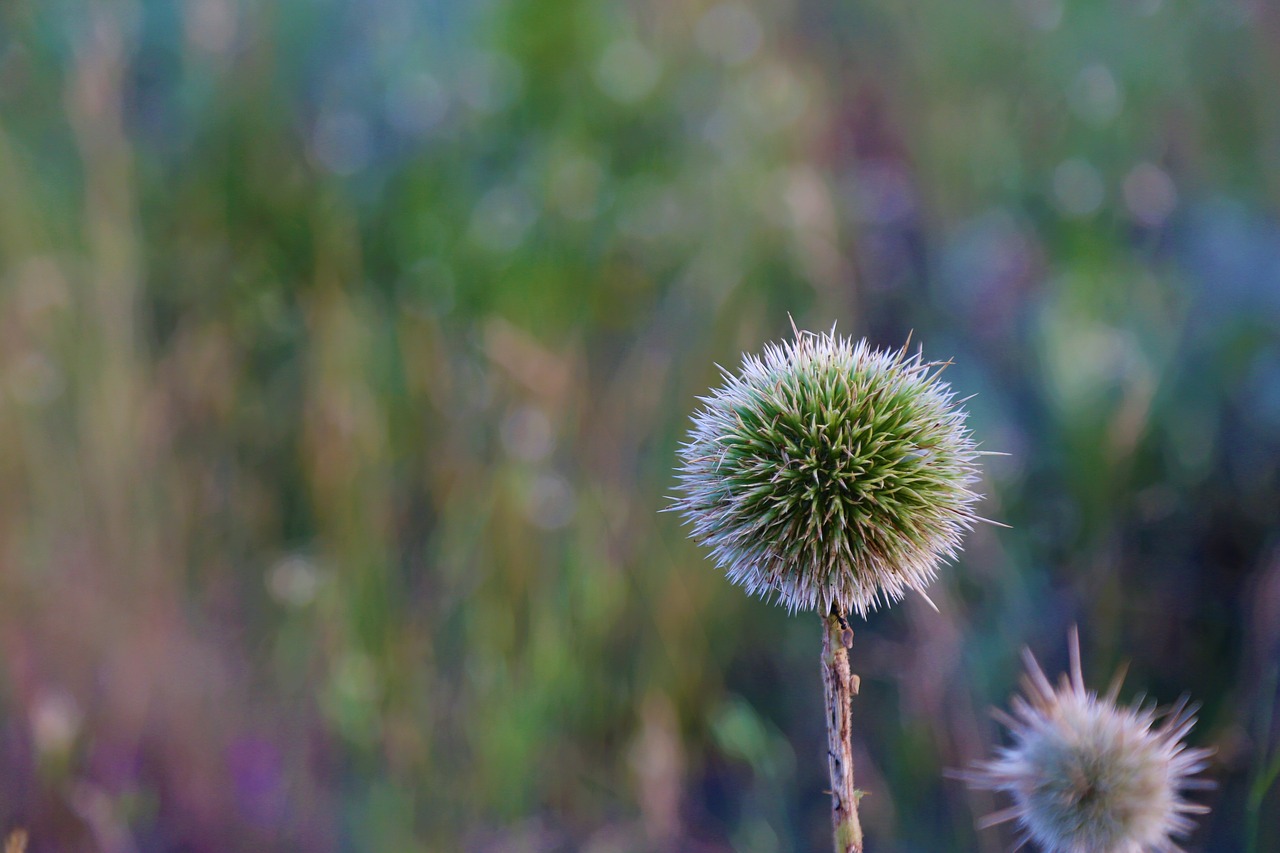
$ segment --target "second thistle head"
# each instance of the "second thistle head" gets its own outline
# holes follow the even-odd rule
[[[740,374],[725,373],[723,385],[704,398],[681,456],[679,509],[692,524],[694,537],[712,548],[713,557],[733,581],[758,594],[774,594],[791,609],[866,613],[880,604],[900,599],[907,589],[923,590],[934,578],[939,563],[955,555],[964,532],[978,519],[973,514],[976,448],[951,389],[937,377],[942,366],[899,351],[880,351],[838,335],[797,332],[794,341],[765,347],[763,356],[745,355]]]
[[[984,819],[985,827],[1015,820],[1025,840],[1033,841],[1044,853],[1173,853],[1182,849],[1172,839],[1188,834],[1193,827],[1189,815],[1208,812],[1207,808],[1184,799],[1185,790],[1213,786],[1195,776],[1206,767],[1212,750],[1187,747],[1183,741],[1196,719],[1185,698],[1163,713],[1145,705],[1120,706],[1116,702],[1120,681],[1114,681],[1109,692],[1101,697],[1085,687],[1080,660],[1078,634],[1073,630],[1070,637],[1071,671],[1055,688],[1028,651],[1024,655],[1027,665],[1026,696],[1014,698],[1012,715],[999,715],[1013,735],[1013,744],[1000,749],[996,758],[979,763],[963,776],[973,787],[1004,792],[1012,798],[1013,805]]]

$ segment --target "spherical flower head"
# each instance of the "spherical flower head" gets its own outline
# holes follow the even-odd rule
[[[1182,741],[1196,721],[1185,697],[1168,711],[1158,712],[1151,706],[1116,706],[1119,679],[1102,698],[1084,688],[1077,636],[1073,630],[1071,638],[1072,674],[1053,687],[1028,651],[1024,654],[1029,672],[1023,684],[1027,696],[1013,699],[1013,717],[1001,717],[1013,736],[1013,745],[1001,749],[995,759],[981,763],[965,777],[972,787],[1002,791],[1012,796],[1013,805],[984,819],[983,827],[1016,820],[1024,836],[1048,853],[1165,853],[1181,850],[1172,839],[1186,835],[1193,827],[1189,814],[1208,812],[1206,807],[1188,802],[1181,794],[1185,789],[1211,787],[1211,783],[1191,778],[1206,766],[1211,750],[1186,748]]]
[[[681,454],[679,510],[692,525],[692,537],[711,547],[713,558],[732,580],[754,594],[774,595],[790,609],[865,613],[933,582],[939,563],[956,555],[963,533],[973,526],[977,450],[949,386],[938,378],[942,365],[900,351],[880,351],[836,334],[823,334],[797,332],[793,341],[764,347],[763,356],[745,355],[739,375],[724,371],[724,384],[705,397]]]

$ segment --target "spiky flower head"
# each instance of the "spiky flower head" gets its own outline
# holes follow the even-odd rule
[[[985,818],[982,827],[1016,820],[1025,841],[1033,841],[1046,853],[1167,853],[1182,850],[1173,840],[1186,835],[1194,826],[1188,815],[1208,812],[1207,807],[1189,802],[1183,796],[1184,790],[1212,787],[1212,783],[1192,777],[1205,768],[1212,750],[1186,747],[1183,740],[1196,720],[1185,696],[1169,709],[1157,711],[1153,705],[1116,706],[1121,679],[1117,677],[1104,697],[1084,688],[1077,634],[1071,631],[1071,675],[1064,674],[1055,689],[1028,650],[1023,652],[1028,671],[1023,681],[1025,696],[1013,698],[1013,716],[998,715],[1012,733],[1013,744],[999,750],[995,759],[977,764],[972,772],[962,774],[972,787],[1006,792],[1014,805]]]
[[[865,613],[900,598],[908,588],[922,591],[935,577],[939,563],[955,555],[963,534],[977,520],[973,512],[976,447],[965,425],[965,413],[938,374],[943,366],[902,350],[886,352],[835,334],[796,332],[793,341],[765,346],[763,356],[745,355],[739,375],[723,371],[723,384],[705,397],[681,452],[680,492],[675,506],[692,525],[692,537],[710,546],[714,560],[732,580],[754,594],[774,595],[790,609]]]

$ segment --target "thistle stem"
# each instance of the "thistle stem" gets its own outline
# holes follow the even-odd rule
[[[833,612],[824,618],[822,664],[828,743],[828,759],[832,801],[832,821],[836,853],[863,853],[863,840],[857,809],[862,792],[855,788],[851,730],[852,697],[858,692],[860,680],[850,669],[849,650],[852,646],[853,632],[838,612]]]

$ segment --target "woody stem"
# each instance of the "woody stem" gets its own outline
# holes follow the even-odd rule
[[[863,842],[857,807],[862,793],[855,788],[851,732],[851,713],[852,697],[858,692],[860,679],[850,669],[849,652],[852,646],[853,632],[839,613],[835,610],[824,618],[822,664],[828,743],[828,759],[832,800],[832,821],[836,853],[863,853]]]

